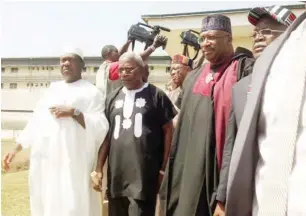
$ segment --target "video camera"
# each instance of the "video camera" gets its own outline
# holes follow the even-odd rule
[[[191,29],[189,29],[189,30],[181,32],[180,36],[182,40],[181,43],[182,44],[184,44],[183,56],[184,55],[188,57],[189,57],[188,48],[187,46],[189,46],[193,47],[196,52],[197,52],[193,60],[196,59],[197,56],[200,49],[200,44],[198,42],[198,36],[194,34],[198,34],[199,35],[200,33]]]
[[[132,40],[132,50],[134,50],[135,41],[138,41],[142,43],[145,42],[145,46],[144,50],[145,50],[150,46],[153,44],[155,36],[159,34],[161,30],[165,31],[170,32],[170,29],[157,25],[156,26],[152,26],[145,24],[141,23],[137,23],[137,24],[131,26],[128,32],[128,40]],[[144,26],[148,28],[152,29],[152,31],[150,31],[140,26]],[[162,46],[164,50],[167,44],[168,43],[166,43]]]

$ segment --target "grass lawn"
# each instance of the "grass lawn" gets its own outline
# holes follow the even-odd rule
[[[29,155],[29,151],[20,152],[16,157],[11,165],[11,170],[7,173],[2,171],[1,178],[1,183],[2,200],[1,207],[3,216],[29,216],[30,214],[29,200],[28,187],[28,174],[29,160],[28,162]],[[1,148],[1,158],[14,147],[12,142],[7,141],[7,142],[2,141]]]
[[[29,154],[28,149],[19,153],[14,160],[11,165],[10,171],[6,173],[2,170],[1,179],[1,183],[2,201],[1,206],[2,212],[2,216],[30,216],[29,196],[28,183]],[[1,160],[5,154],[13,149],[14,146],[12,141],[5,141],[7,142],[2,141],[1,150]],[[107,215],[108,207],[106,202],[103,215]]]
[[[1,190],[2,194],[2,204],[1,202],[2,214],[4,216],[29,216],[30,214],[29,200],[28,187],[28,171],[18,171],[20,172],[2,174],[2,186]]]

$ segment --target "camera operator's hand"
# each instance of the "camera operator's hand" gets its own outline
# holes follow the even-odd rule
[[[161,35],[157,35],[154,39],[154,40],[152,45],[156,48],[160,47],[166,44],[168,39],[167,38],[166,36]]]
[[[148,57],[154,52],[156,48],[163,46],[165,46],[167,42],[167,38],[166,37],[161,35],[157,35],[154,39],[154,40],[151,46],[148,47],[144,52],[140,53],[140,55],[144,61],[148,61]]]

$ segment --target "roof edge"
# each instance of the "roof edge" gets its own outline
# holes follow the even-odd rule
[[[40,59],[58,59],[61,57],[59,56],[35,56],[27,57],[25,56],[15,57],[5,56],[7,57],[3,57],[2,56],[1,61],[6,60],[14,59],[19,60],[23,60]],[[101,57],[99,56],[84,56],[85,59],[101,59]]]
[[[57,57],[52,56],[52,57],[47,56],[43,57],[45,56],[41,56],[39,57],[5,57],[1,58],[1,61],[10,60],[30,60],[34,59],[38,60],[53,59],[51,60],[56,59],[56,60],[60,58],[59,56]],[[162,56],[149,56],[149,59],[169,59],[170,57],[166,55]],[[88,56],[86,57],[85,55],[84,59],[86,60],[90,60],[92,59],[97,60],[101,59],[102,62],[102,58],[99,56]]]
[[[239,13],[251,10],[253,8],[240,8],[238,9],[232,9],[222,10],[204,11],[192,12],[182,13],[164,14],[152,14],[142,15],[141,17],[143,21],[147,22],[148,19],[153,18],[164,18],[177,17],[196,16],[204,15],[208,14],[219,13]],[[304,9],[306,5],[302,4],[295,4],[293,5],[281,5],[284,7],[290,9]],[[270,6],[266,6],[264,7],[268,7]]]

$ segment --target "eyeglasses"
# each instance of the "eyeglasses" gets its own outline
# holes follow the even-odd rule
[[[267,36],[271,36],[276,34],[280,34],[284,32],[285,31],[278,30],[266,29],[262,29],[258,31],[254,31],[253,35],[250,36],[251,39],[254,40],[258,37],[256,36],[263,36],[263,37]]]
[[[123,72],[124,71],[129,74],[133,72],[140,67],[135,67],[137,68],[119,68],[119,73],[122,74]]]
[[[219,38],[224,38],[222,37],[230,36],[228,35],[218,36],[208,35],[206,36],[205,36],[198,38],[198,43],[201,44],[206,40],[210,42],[214,42],[215,41]]]

